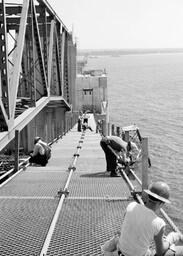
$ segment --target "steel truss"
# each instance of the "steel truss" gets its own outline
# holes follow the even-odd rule
[[[12,0],[10,4],[4,0],[0,0],[0,92],[0,149],[2,149],[14,135],[16,129],[20,130],[30,122],[49,102],[60,101],[67,109],[71,108],[72,101],[71,96],[71,80],[70,75],[73,74],[73,60],[71,63],[73,53],[76,53],[76,47],[72,39],[72,35],[54,11],[46,0]]]

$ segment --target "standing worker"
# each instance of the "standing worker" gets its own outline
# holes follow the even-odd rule
[[[77,131],[81,132],[82,131],[81,127],[82,129],[82,117],[80,116],[79,115],[78,120]]]
[[[139,152],[139,150],[137,146],[134,142],[128,142],[128,143],[117,136],[106,136],[101,139],[100,144],[105,154],[106,160],[106,171],[109,172],[111,177],[118,177],[118,174],[116,173],[117,165],[117,159],[113,152],[112,152],[108,146],[109,146],[121,157],[122,161],[124,164],[131,159],[131,161],[135,161],[137,156]]]

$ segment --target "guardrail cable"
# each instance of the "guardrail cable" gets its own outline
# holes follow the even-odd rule
[[[18,174],[22,171],[24,171],[30,164],[29,162],[30,156],[28,156],[23,159],[22,160],[18,165],[18,171],[15,170],[15,167],[12,168],[6,172],[2,175],[0,177],[0,187],[1,187],[9,181]],[[47,144],[50,146],[51,146],[55,143],[57,143],[59,139],[63,137],[64,134],[65,136],[65,133],[63,133],[57,137]]]

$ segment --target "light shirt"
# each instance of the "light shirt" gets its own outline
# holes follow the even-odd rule
[[[132,161],[135,161],[136,160],[138,155],[139,155],[139,150],[137,146],[134,142],[131,142],[131,151],[132,155],[131,153],[132,159]]]
[[[135,202],[132,202],[127,206],[126,213],[123,224],[122,223],[121,235],[119,239],[119,247],[122,252],[125,256],[144,256],[152,244],[154,240],[154,236],[158,234],[162,227],[166,225],[163,219],[157,216],[154,212],[143,205],[141,205]]]
[[[38,153],[42,155],[46,154],[45,153],[45,150],[43,146],[38,142],[34,145],[34,148],[32,156],[36,156]]]

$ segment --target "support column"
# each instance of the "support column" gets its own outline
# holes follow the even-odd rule
[[[20,136],[20,132],[17,130],[15,130],[15,171],[18,171],[19,167],[19,146]]]
[[[149,188],[148,187],[148,138],[142,138],[142,190],[145,189]]]
[[[125,141],[128,142],[129,142],[129,131],[125,131]]]
[[[121,137],[120,136],[120,127],[117,127],[116,130],[117,136]]]
[[[112,124],[111,129],[112,136],[113,135],[115,135],[115,130],[114,132],[115,127],[114,124]]]

